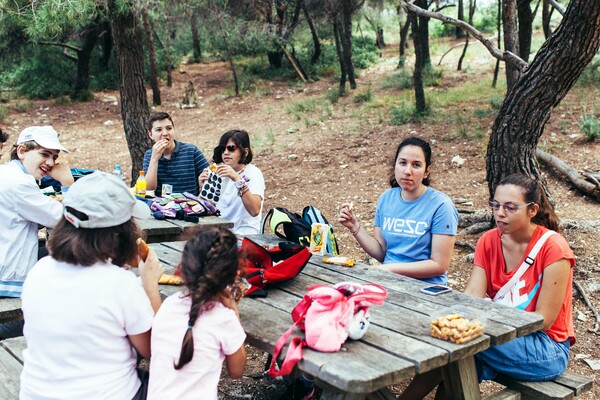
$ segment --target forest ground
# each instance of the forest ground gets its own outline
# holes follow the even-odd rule
[[[351,236],[336,220],[340,204],[353,200],[356,213],[370,232],[377,198],[388,186],[391,162],[398,143],[408,135],[418,135],[432,142],[433,162],[432,186],[457,199],[470,201],[457,207],[471,211],[487,212],[488,191],[485,170],[487,139],[497,110],[490,105],[493,95],[490,85],[494,62],[484,51],[467,57],[465,70],[456,72],[456,58],[460,51],[454,49],[438,67],[439,56],[433,56],[433,64],[444,71],[440,85],[426,89],[429,98],[444,99],[460,96],[461,86],[481,82],[480,95],[467,102],[438,100],[433,106],[436,115],[421,122],[395,126],[390,124],[390,107],[412,105],[412,90],[392,88],[385,84],[397,70],[397,46],[389,46],[378,64],[360,73],[354,93],[332,104],[330,90],[337,90],[337,81],[332,76],[307,85],[279,81],[260,81],[241,97],[231,97],[231,74],[225,62],[214,62],[180,66],[173,72],[174,86],[161,88],[163,104],[152,111],[168,111],[174,119],[178,139],[196,144],[209,159],[221,133],[232,128],[243,128],[250,132],[257,166],[262,170],[266,181],[265,210],[278,205],[300,213],[305,205],[315,205],[333,223],[342,254],[368,261]],[[123,130],[117,91],[95,93],[93,101],[74,104],[53,100],[31,102],[12,98],[4,106],[10,110],[2,125],[14,141],[22,129],[29,125],[51,124],[61,133],[61,142],[72,152],[67,157],[72,166],[110,171],[118,163],[129,174],[131,164]],[[576,169],[600,170],[600,143],[588,141],[577,123],[582,114],[598,108],[598,89],[576,87],[555,109],[539,142],[539,148],[558,156]],[[600,361],[599,335],[588,330],[596,323],[593,313],[574,289],[574,316],[577,342],[572,352],[569,370],[593,377],[597,385],[580,399],[600,399],[599,371],[591,369],[586,360]],[[600,232],[594,229],[573,228],[563,231],[576,255],[575,280],[584,287],[594,307],[599,308],[600,301]],[[285,388],[280,381],[268,382],[260,378],[267,355],[249,346],[246,374],[241,380],[222,379],[218,392],[221,399],[275,399]],[[557,212],[562,219],[581,221],[600,220],[598,203],[575,191],[567,180],[553,171],[542,168],[555,201]],[[463,289],[472,267],[469,247],[456,246],[449,273],[449,283],[456,290]],[[198,108],[180,109],[178,103],[186,85],[191,79],[200,99]],[[480,234],[459,236],[460,241],[475,244]],[[355,102],[354,98],[371,91],[371,101]],[[483,390],[488,393],[498,387],[484,383]],[[465,162],[461,166],[450,160],[459,155]],[[454,42],[440,44],[440,54]],[[7,160],[9,146],[5,146],[1,160]],[[402,384],[392,389],[398,393]]]

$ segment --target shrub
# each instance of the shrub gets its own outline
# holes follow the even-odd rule
[[[63,57],[60,52],[54,48],[42,47],[32,47],[29,56],[22,59],[15,69],[12,85],[17,91],[19,95],[32,99],[36,98],[45,99],[68,94],[73,86],[75,73],[74,64]]]
[[[360,92],[355,95],[354,94],[353,101],[355,103],[365,103],[371,101],[371,100],[373,96],[373,92],[370,86],[367,89]]]
[[[6,118],[8,114],[8,110],[4,107],[1,104],[0,106],[0,121],[2,121]]]
[[[422,120],[428,113],[427,111],[423,113],[418,113],[414,106],[405,106],[404,103],[399,107],[392,107],[391,112],[392,116],[390,122],[393,125],[401,125],[413,122],[418,122]]]
[[[579,125],[583,132],[592,140],[599,139],[600,137],[600,120],[596,118],[594,114],[590,115],[584,113],[580,119]]]

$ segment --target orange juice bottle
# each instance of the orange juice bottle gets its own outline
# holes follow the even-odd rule
[[[136,187],[136,194],[138,195],[145,196],[146,194],[146,190],[147,184],[144,171],[140,171],[139,173],[139,177],[137,179],[135,187]]]

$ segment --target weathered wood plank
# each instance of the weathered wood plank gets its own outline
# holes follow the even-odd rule
[[[21,364],[23,364],[23,350],[27,349],[26,339],[23,336],[19,337],[7,339],[0,341],[0,347],[5,349]]]
[[[572,390],[573,390],[575,397],[586,391],[591,390],[593,383],[593,379],[586,376],[566,371],[559,377],[553,381]]]
[[[451,399],[460,400],[477,400],[481,398],[474,358],[470,357],[449,364],[442,368],[442,370],[446,392]]]
[[[22,318],[21,305],[21,298],[0,298],[0,323],[15,320]]]
[[[4,348],[0,346],[0,399],[7,400],[15,400],[19,398],[20,382],[20,374],[23,366]]]
[[[504,388],[504,389],[483,398],[483,400],[520,400],[522,395],[518,392],[514,390],[508,388]]]
[[[528,398],[540,400],[547,400],[564,399],[566,400],[573,399],[574,395],[573,390],[552,381],[540,382],[527,382],[514,380],[504,376],[499,375],[493,380],[507,387],[520,392],[522,394],[522,398],[526,399]]]

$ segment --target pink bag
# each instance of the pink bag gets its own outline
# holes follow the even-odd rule
[[[292,311],[292,317],[294,324],[279,338],[275,345],[272,361],[269,370],[269,376],[273,377],[290,374],[297,363],[302,357],[302,347],[307,346],[315,350],[325,352],[337,352],[349,336],[353,340],[359,340],[364,334],[369,326],[370,318],[368,311],[368,306],[383,304],[387,295],[387,290],[378,285],[370,283],[363,284],[347,282],[342,282],[334,286],[316,285],[309,287],[309,291]],[[305,340],[298,337],[291,340],[284,360],[279,370],[275,362],[296,326],[305,332]]]

